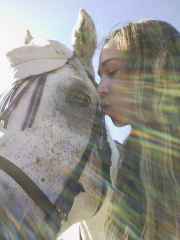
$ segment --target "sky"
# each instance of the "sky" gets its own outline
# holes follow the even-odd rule
[[[94,57],[94,63],[95,71],[97,71],[98,65],[98,59],[101,47],[100,44],[107,35],[113,26],[119,23],[125,23],[131,20],[135,20],[144,18],[148,18],[167,21],[180,31],[180,0],[113,0],[109,1],[103,0],[52,0],[0,0],[0,64],[1,68],[0,91],[8,85],[10,77],[8,69],[8,63],[6,59],[6,52],[24,43],[24,37],[27,28],[31,33],[34,38],[43,38],[57,40],[67,45],[71,50],[71,33],[78,16],[79,9],[82,8],[86,10],[94,20],[97,32],[98,40],[98,48]],[[117,129],[113,127],[109,120],[106,121],[110,124],[111,132],[116,139],[117,133],[121,132],[121,140],[124,141],[129,128]],[[99,82],[99,78],[96,73],[96,81]]]

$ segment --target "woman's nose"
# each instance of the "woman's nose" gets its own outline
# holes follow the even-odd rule
[[[102,77],[100,81],[100,82],[97,88],[97,90],[98,94],[102,96],[103,95],[105,95],[109,93],[109,87],[107,81],[105,81]]]

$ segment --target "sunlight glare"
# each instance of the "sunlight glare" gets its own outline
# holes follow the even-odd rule
[[[75,225],[71,226],[71,228],[64,232],[58,239],[59,240],[73,240],[71,239],[75,240],[79,240],[79,223],[76,223],[78,224],[73,224]]]
[[[6,53],[14,48],[15,48],[23,44],[25,33],[24,27],[22,30],[22,26],[18,26],[14,24],[9,25],[9,20],[5,19],[2,21],[0,23],[0,31],[1,35],[0,42],[0,60],[1,70],[0,89],[0,93],[4,91],[7,88],[11,81],[12,76],[10,70],[8,61],[6,57]]]

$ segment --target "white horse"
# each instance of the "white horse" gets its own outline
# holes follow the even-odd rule
[[[48,69],[48,73],[44,73],[37,76],[26,75],[31,59],[23,62],[28,65],[26,69],[21,69],[17,63],[18,69],[14,73],[16,78],[10,91],[1,97],[0,132],[0,163],[1,167],[0,176],[0,221],[0,239],[5,240],[18,239],[49,240],[54,239],[75,223],[91,218],[102,205],[102,196],[106,194],[107,187],[102,175],[105,168],[107,173],[108,167],[99,156],[107,143],[101,116],[99,112],[99,99],[94,86],[88,77],[93,78],[92,58],[96,47],[96,35],[93,21],[85,11],[81,10],[74,34],[74,55],[68,58],[60,68]],[[25,41],[28,47],[34,41],[28,31]],[[11,60],[16,61],[20,59],[13,55]],[[27,77],[24,79],[17,78],[21,75]],[[24,51],[25,45],[20,50]],[[100,130],[98,137],[95,135]],[[64,48],[60,51],[64,54]]]

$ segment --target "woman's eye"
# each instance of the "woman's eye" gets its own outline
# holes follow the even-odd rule
[[[117,70],[112,70],[108,72],[108,76],[110,77],[114,77],[116,74],[118,70],[116,69]]]
[[[85,108],[89,107],[90,103],[90,98],[86,93],[82,91],[79,91],[75,93],[71,99],[71,101],[73,104],[83,108]]]

